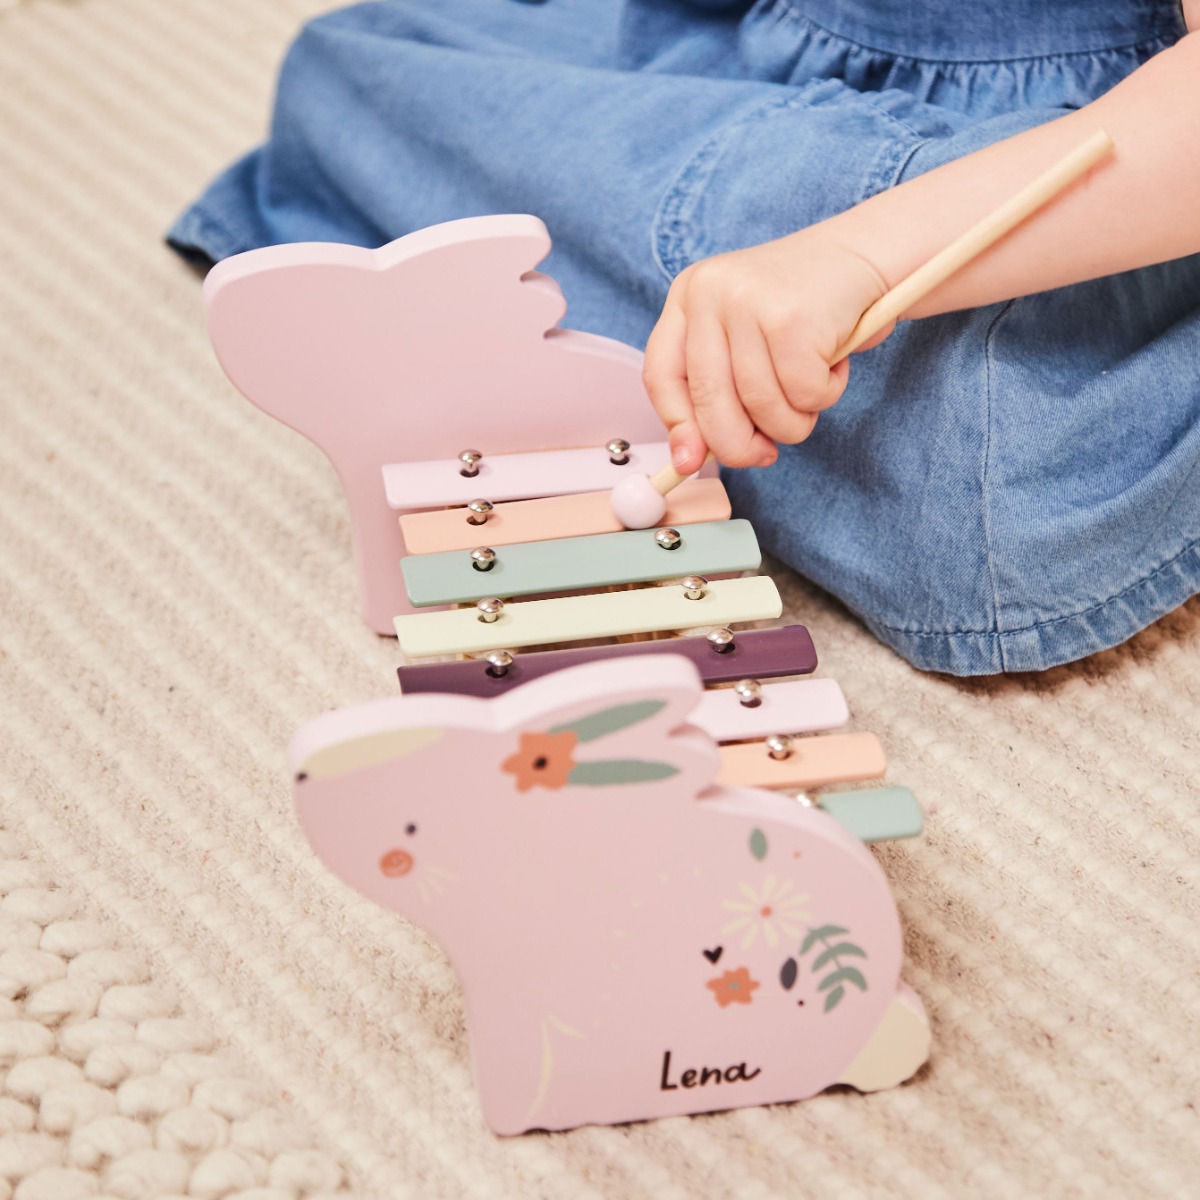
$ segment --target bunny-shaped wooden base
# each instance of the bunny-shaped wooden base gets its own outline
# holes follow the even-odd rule
[[[323,716],[301,729],[291,748],[299,815],[316,852],[347,882],[426,928],[449,954],[463,980],[478,1083],[487,1121],[502,1134],[799,1099],[840,1081],[868,1091],[905,1080],[926,1058],[930,1034],[920,1002],[900,981],[901,941],[895,907],[875,859],[832,815],[764,791],[713,784],[722,780],[797,789],[880,777],[884,750],[870,733],[806,737],[842,725],[850,715],[834,680],[771,682],[812,672],[816,657],[804,628],[728,629],[780,615],[781,600],[770,578],[730,578],[758,564],[758,545],[715,477],[689,482],[673,493],[663,529],[627,534],[614,525],[610,490],[624,474],[658,470],[670,453],[641,383],[639,353],[614,341],[556,327],[566,305],[555,283],[533,269],[550,249],[546,228],[533,216],[476,217],[417,232],[376,250],[320,244],[267,247],[219,263],[205,284],[212,342],[229,377],[254,404],[308,436],[329,457],[347,492],[364,612],[373,629],[396,632],[408,657],[475,652],[479,658],[403,667],[405,696]],[[831,794],[825,802],[866,837],[908,836],[921,826],[916,800],[902,788]],[[637,640],[672,630],[710,630],[662,656]],[[537,652],[546,641],[583,644],[567,651]],[[702,693],[701,679],[735,688]]]
[[[767,792],[712,786],[718,760],[716,743],[685,721],[702,694],[696,669],[679,656],[587,664],[537,680],[493,700],[456,696],[402,696],[328,714],[303,726],[290,747],[299,816],[313,847],[331,869],[366,895],[424,927],[449,954],[465,989],[473,1060],[486,1119],[498,1134],[606,1123],[799,1099],[842,1081],[867,1091],[899,1083],[919,1067],[929,1051],[928,1027],[920,1001],[899,979],[902,949],[896,910],[881,870],[865,847],[828,815]]]

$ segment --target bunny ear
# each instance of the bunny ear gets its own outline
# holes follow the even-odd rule
[[[605,787],[662,780],[678,774],[680,768],[668,762],[642,759],[606,759],[578,763],[571,768],[566,780],[568,786]],[[666,707],[666,700],[648,699],[640,701],[611,705],[551,728],[550,734],[573,734],[577,743],[586,743],[631,727],[653,718]]]
[[[407,756],[441,738],[446,731],[438,726],[384,730],[332,743],[316,750],[301,761],[296,772],[298,777],[315,779],[339,775]]]
[[[679,774],[679,768],[667,762],[633,759],[610,759],[578,763],[570,771],[567,777],[567,785],[572,786],[603,787],[662,780]]]
[[[711,784],[719,767],[715,742],[686,722],[703,692],[696,666],[682,656],[665,653],[635,660],[606,660],[573,667],[525,684],[491,703],[506,709],[497,729],[511,731],[512,747],[500,769],[516,777],[518,790],[549,789],[589,793],[663,786],[662,797],[690,798]]]
[[[574,733],[579,743],[585,743],[645,721],[662,711],[666,706],[666,701],[652,699],[606,707],[552,728],[548,732],[555,734],[567,732]]]

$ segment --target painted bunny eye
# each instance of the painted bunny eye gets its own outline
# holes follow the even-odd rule
[[[406,826],[405,832],[409,835],[414,835],[417,831],[417,825],[411,823]]]

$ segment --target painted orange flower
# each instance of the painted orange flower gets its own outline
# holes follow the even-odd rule
[[[535,787],[557,789],[566,785],[569,774],[576,764],[571,754],[579,738],[574,731],[567,730],[559,733],[526,732],[520,735],[519,749],[502,763],[502,769],[516,777],[517,790],[523,792]]]
[[[706,986],[713,991],[718,1004],[723,1008],[733,1003],[750,1004],[752,1000],[752,992],[761,985],[750,977],[748,968],[740,967],[734,970],[727,971],[718,979],[708,981]]]

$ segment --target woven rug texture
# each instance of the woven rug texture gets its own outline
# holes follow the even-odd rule
[[[169,1197],[634,1200],[807,1198],[1200,1197],[1200,827],[1200,604],[1194,601],[1119,649],[1044,675],[964,682],[918,674],[875,642],[842,608],[779,568],[787,618],[807,623],[860,728],[877,731],[890,754],[889,780],[911,786],[929,810],[924,838],[877,848],[907,930],[907,977],[931,1012],[934,1057],[908,1085],[869,1097],[841,1089],[795,1105],[503,1140],[485,1130],[471,1078],[460,988],[445,959],[427,936],[342,886],[312,857],[293,817],[283,748],[300,722],[329,708],[393,693],[398,650],[360,623],[345,504],[331,469],[311,445],[250,407],[226,382],[207,343],[197,276],[160,243],[164,227],[215,171],[262,136],[281,53],[318,0],[22,0],[0,4],[0,1014],[0,1200]]]

